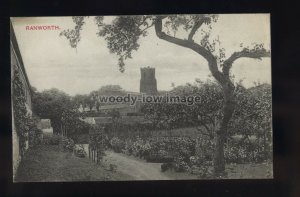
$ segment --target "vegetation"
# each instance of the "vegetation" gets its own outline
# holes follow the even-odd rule
[[[174,88],[171,92],[177,95],[199,95],[202,101],[191,106],[183,104],[169,104],[165,103],[153,104],[144,104],[142,109],[146,116],[154,125],[152,133],[158,133],[159,130],[164,129],[172,133],[173,129],[179,130],[184,126],[197,128],[198,133],[188,137],[182,129],[181,135],[172,137],[162,136],[141,135],[137,137],[133,138],[129,136],[119,135],[116,132],[114,137],[110,140],[110,147],[116,152],[120,152],[142,158],[149,162],[155,162],[164,163],[161,170],[173,169],[178,172],[183,171],[187,171],[205,178],[213,177],[211,167],[213,163],[214,150],[216,145],[214,139],[215,137],[214,132],[217,128],[222,116],[222,104],[223,100],[221,88],[218,84],[211,81],[203,82],[198,80],[193,84],[189,84]],[[248,89],[244,88],[239,81],[234,93],[238,99],[236,105],[237,110],[234,114],[235,119],[232,119],[229,123],[229,129],[225,139],[224,155],[226,163],[260,163],[265,161],[271,159],[272,140],[270,136],[271,132],[271,104],[271,85],[259,84],[255,87]],[[120,129],[120,133],[124,132]]]
[[[110,96],[116,96],[125,95],[126,92],[118,85],[105,85],[101,87],[98,90],[92,91],[88,94],[82,95],[75,95],[72,100],[76,107],[78,108],[81,106],[82,106],[84,110],[87,106],[91,112],[93,108],[95,106],[98,113],[101,105],[105,105],[108,103],[102,103],[98,100],[98,96],[105,96],[103,95]]]
[[[109,143],[107,135],[104,134],[103,128],[102,128],[95,125],[93,126],[91,126],[89,132],[89,157],[91,157],[93,161],[97,162],[95,163],[100,163],[100,162],[105,154],[105,150],[107,150],[108,143]]]
[[[102,37],[106,40],[108,49],[113,53],[119,56],[119,70],[124,73],[125,60],[132,57],[132,52],[138,50],[139,46],[139,38],[147,36],[149,28],[153,27],[158,38],[168,42],[194,51],[205,59],[212,75],[221,87],[223,98],[222,118],[218,127],[214,133],[215,135],[214,172],[217,174],[221,174],[225,171],[224,146],[228,129],[228,125],[234,113],[236,102],[236,98],[234,93],[235,87],[230,74],[231,68],[235,61],[241,58],[247,58],[260,59],[264,57],[270,57],[270,51],[264,48],[263,44],[255,44],[251,47],[245,47],[241,44],[241,49],[233,53],[228,57],[226,57],[225,48],[220,47],[221,41],[217,39],[210,38],[213,23],[217,23],[218,15],[208,15],[161,15],[117,16],[111,23],[106,24],[101,15],[94,18],[99,29],[98,35]],[[65,36],[70,42],[71,47],[76,48],[81,38],[80,33],[85,23],[85,17],[79,16],[72,19],[75,24],[75,29],[62,31],[61,35]],[[187,39],[176,37],[176,33],[180,30],[184,30],[187,34]],[[196,42],[194,39],[197,32],[201,32],[201,37],[200,42]]]
[[[134,139],[131,138],[123,139],[115,137],[110,141],[110,146],[114,151],[123,153],[144,159],[148,162],[152,162],[163,163],[161,167],[162,171],[173,170],[176,172],[188,172],[192,174],[195,174],[202,178],[208,178],[214,176],[211,168],[213,160],[213,151],[208,151],[214,148],[209,138],[201,139],[205,143],[205,147],[200,147],[196,145],[199,143],[200,139],[191,138],[182,136],[183,137],[156,137],[142,138],[138,137]],[[231,142],[231,141],[225,145],[225,159],[227,163],[243,164],[246,163],[260,163],[269,160],[268,156],[264,154],[260,147],[257,143],[245,143]]]
[[[69,96],[65,93],[64,92],[54,88],[40,92],[34,92],[32,98],[33,111],[41,118],[46,118],[51,120],[51,124],[53,128],[53,133],[57,134],[61,133],[62,117],[64,112],[73,110],[74,109]]]
[[[183,86],[174,87],[169,93],[181,96],[198,95],[202,101],[191,106],[184,104],[175,104],[159,103],[155,104],[147,103],[142,106],[142,111],[147,119],[153,123],[151,127],[142,127],[138,124],[130,126],[129,130],[139,130],[139,134],[134,137],[131,135],[125,135],[124,128],[118,121],[118,115],[110,114],[114,119],[112,128],[115,132],[105,131],[103,127],[96,125],[92,126],[82,121],[82,115],[76,111],[68,110],[62,111],[61,124],[62,133],[71,136],[74,134],[89,134],[89,157],[97,163],[101,162],[106,150],[109,148],[118,153],[123,153],[144,159],[148,162],[153,162],[164,163],[161,167],[163,171],[173,170],[176,172],[188,172],[204,178],[216,177],[213,173],[212,169],[215,146],[215,133],[222,118],[222,105],[224,98],[222,94],[222,90],[219,84],[209,80],[205,82],[197,80],[192,84],[187,84]],[[258,84],[254,87],[249,89],[244,88],[239,81],[236,85],[234,94],[237,99],[236,108],[237,109],[233,115],[234,119],[229,122],[224,149],[224,158],[227,163],[247,163],[251,162],[260,163],[265,161],[271,158],[272,141],[271,140],[271,104],[271,86],[264,84]],[[74,140],[64,137],[62,142],[64,150],[75,151],[74,154],[80,157],[85,157],[83,148],[74,150]],[[163,129],[171,134],[174,129],[182,131],[173,136],[152,136],[151,133],[158,133]],[[197,128],[197,133],[187,136],[183,127]],[[46,144],[58,145],[59,139],[53,138],[44,140]]]
[[[41,132],[42,131],[37,128],[37,123],[39,120],[36,116],[32,116],[26,106],[25,88],[20,78],[20,74],[18,70],[14,70],[14,76],[12,84],[13,86],[13,91],[12,89],[13,97],[13,109],[15,128],[17,133],[19,137],[19,142],[20,152],[21,156],[23,156],[27,147],[26,148],[26,143],[28,140],[29,147],[32,147],[40,143],[41,143]]]

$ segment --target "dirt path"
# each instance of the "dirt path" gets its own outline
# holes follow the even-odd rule
[[[126,174],[130,176],[135,180],[169,180],[170,178],[165,175],[160,171],[161,167],[161,163],[148,163],[142,160],[137,159],[123,154],[117,153],[111,151],[107,151],[104,160],[108,163],[113,164],[117,166],[117,171]]]

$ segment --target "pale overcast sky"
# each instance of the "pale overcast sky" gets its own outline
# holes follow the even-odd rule
[[[60,32],[65,29],[74,27],[71,17],[28,17],[24,18],[13,18],[12,20],[25,68],[27,72],[31,85],[35,87],[40,91],[55,87],[71,95],[80,94],[85,94],[98,89],[103,85],[116,84],[120,85],[124,89],[130,91],[139,91],[140,73],[140,68],[146,66],[155,67],[158,90],[170,90],[172,82],[176,85],[182,85],[188,82],[193,83],[197,77],[202,80],[206,80],[210,75],[207,63],[201,56],[189,49],[178,46],[159,39],[156,36],[153,27],[149,32],[148,36],[140,40],[140,47],[138,51],[133,53],[133,59],[127,60],[124,74],[120,73],[117,65],[118,61],[117,56],[109,53],[104,39],[96,35],[97,29],[92,16],[87,20],[87,24],[83,27],[82,38],[76,50],[70,47],[68,40],[64,37],[59,36]],[[213,26],[212,37],[218,36],[228,56],[235,51],[240,50],[240,43],[244,43],[244,46],[253,43],[263,43],[267,49],[270,49],[270,20],[268,14],[233,14],[229,15],[220,15],[218,22]],[[243,84],[247,87],[253,86],[253,82],[271,83],[271,58],[265,58],[261,60],[248,59],[244,58],[236,61],[233,67],[232,72],[235,76],[236,81],[243,79]],[[30,31],[26,30],[26,25],[55,25],[59,26],[61,30],[44,31]]]

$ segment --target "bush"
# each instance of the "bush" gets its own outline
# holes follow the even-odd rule
[[[148,156],[145,157],[145,158],[147,162],[164,163],[172,162],[173,161],[173,157],[166,151],[164,150],[159,150],[158,152],[154,151],[151,151]]]
[[[175,166],[174,167],[175,171],[178,172],[186,172],[190,170],[190,168],[187,162],[185,162],[183,157],[178,157],[174,159]]]
[[[75,144],[73,140],[71,138],[63,137],[62,140],[62,148],[65,150],[72,152],[74,148]]]
[[[242,143],[237,142],[233,140],[226,144],[226,145],[224,149],[224,153],[225,159],[227,163],[238,163],[257,162],[255,163],[261,162],[267,159],[268,158],[267,154],[264,153],[266,152],[261,151],[258,144],[256,143],[245,141]]]
[[[42,143],[43,139],[43,134],[42,130],[38,129],[36,126],[32,128],[29,132],[29,146],[31,147],[35,147],[33,146],[38,145]]]
[[[133,153],[133,141],[130,139],[126,139],[125,142],[125,146],[122,152],[125,154],[130,155]]]
[[[201,160],[198,156],[191,156],[189,159],[189,164],[192,165],[197,165],[198,166],[204,162],[202,158]]]
[[[140,156],[143,158],[145,158],[149,156],[152,149],[150,142],[146,141],[141,148],[140,152]]]
[[[149,156],[151,149],[152,149],[149,141],[143,140],[142,139],[138,137],[137,139],[132,145],[131,150],[132,148],[132,153],[133,155],[141,158],[145,158]]]
[[[203,162],[199,165],[192,165],[189,170],[190,173],[193,174],[198,175],[200,179],[201,178],[213,178],[213,172],[211,168],[212,166],[212,162],[208,161],[207,162]]]
[[[158,142],[155,142],[153,143],[154,151],[164,150],[168,152],[170,156],[175,157],[183,157],[186,162],[188,162],[190,156],[195,155],[195,140],[190,138],[184,137],[177,137],[175,138],[164,138],[158,139]]]
[[[133,143],[131,148],[132,150],[132,154],[137,157],[140,157],[142,148],[143,144],[144,146],[144,141],[139,137],[137,137],[135,141]]]
[[[75,156],[83,158],[86,157],[86,153],[83,146],[81,145],[77,146],[74,146],[74,154]]]
[[[97,155],[97,160],[94,160],[98,163],[101,162],[101,161],[105,155],[105,151],[109,146],[111,147],[115,146],[115,144],[114,142],[116,139],[109,140],[107,135],[104,133],[103,128],[95,126],[93,126],[90,128],[89,141],[89,153],[93,152],[93,153]]]
[[[47,145],[59,145],[60,137],[59,135],[44,135],[43,138],[43,143]]]
[[[123,148],[124,150],[125,145],[124,141],[117,137],[113,137],[110,141],[110,145],[113,150],[118,153],[122,152]]]
[[[134,156],[146,159],[149,162],[157,162],[161,163],[168,162],[172,162],[174,157],[179,157],[179,156],[183,157],[185,162],[189,162],[190,156],[195,154],[195,140],[185,137],[169,138],[165,137],[155,138],[151,138],[143,139],[139,137],[133,140],[131,139],[126,139],[124,143],[119,142],[118,138],[113,138],[110,143],[112,148],[117,152],[120,152],[123,146],[122,152],[129,155],[134,155]]]

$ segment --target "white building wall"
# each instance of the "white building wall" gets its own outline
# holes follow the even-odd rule
[[[21,157],[19,149],[19,137],[16,132],[15,126],[13,123],[12,128],[12,144],[13,160],[13,181],[15,180],[15,176],[21,159]],[[13,121],[13,116],[12,119]]]

